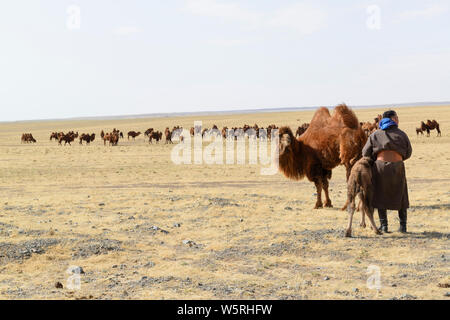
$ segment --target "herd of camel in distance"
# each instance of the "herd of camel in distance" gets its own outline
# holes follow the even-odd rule
[[[64,145],[72,143],[75,139],[79,138],[79,144],[83,144],[83,140],[88,145],[95,140],[96,134],[94,133],[90,134],[82,133],[81,136],[78,132],[70,131],[68,133],[60,132],[52,132],[50,136],[50,141],[55,140],[60,146],[64,141]],[[270,140],[271,134],[271,130],[280,128],[273,124],[265,128],[257,125],[251,126],[246,124],[242,127],[234,127],[229,130],[228,127],[224,127],[221,131],[223,138],[227,138],[233,135],[236,139],[240,132],[245,133],[250,129],[254,130],[255,134],[259,139],[260,129],[266,129],[267,136]],[[424,132],[427,132],[427,137],[430,137],[430,131],[436,129],[438,138],[441,134],[439,124],[436,120],[427,120],[427,122],[421,121],[420,127],[416,128],[417,137],[420,134],[424,135]],[[112,132],[106,133],[102,130],[100,134],[105,146],[107,142],[113,146],[117,146],[120,139],[124,138],[123,132],[114,128]],[[378,124],[382,116],[378,115],[373,122],[360,122],[361,128],[367,136],[378,129]],[[143,132],[151,144],[154,139],[157,142],[162,141],[163,133],[159,131],[155,131],[152,127]],[[172,143],[173,133],[180,132],[183,128],[175,125],[171,131],[167,126],[164,133],[166,143]],[[31,133],[23,133],[21,140],[22,143],[35,143],[37,142]],[[296,137],[301,136],[309,126],[308,122],[298,127],[296,133]],[[131,137],[134,141],[141,133],[140,131],[128,131],[128,141]],[[193,136],[201,132],[192,126],[190,129],[190,135]],[[211,130],[206,128],[201,131],[202,136],[211,132]],[[219,130],[217,126],[213,125],[212,130]],[[180,140],[183,141],[183,136],[180,136]]]
[[[342,210],[348,209],[349,217],[345,236],[351,237],[352,220],[355,209],[361,210],[362,216],[360,227],[365,227],[365,216],[367,216],[375,234],[381,234],[375,224],[373,217],[372,197],[374,193],[372,181],[372,172],[373,158],[362,157],[362,150],[370,134],[378,129],[378,125],[381,119],[381,115],[377,116],[373,122],[360,122],[352,109],[343,104],[335,107],[332,115],[327,107],[319,108],[315,113],[310,123],[297,128],[295,135],[291,129],[286,126],[279,128],[275,125],[271,125],[259,131],[260,127],[256,124],[252,127],[248,125],[230,130],[226,126],[222,130],[222,135],[226,138],[236,138],[244,133],[251,136],[263,134],[269,140],[273,129],[278,129],[279,141],[279,170],[290,180],[300,180],[306,178],[315,185],[317,198],[314,208],[333,207],[328,189],[333,169],[340,165],[346,166],[347,200]],[[81,145],[85,140],[87,144],[95,140],[95,134],[80,134],[71,131],[65,134],[61,132],[52,132],[50,140],[55,139],[59,144],[72,142],[78,137]],[[106,133],[102,130],[101,134],[104,144],[117,145],[119,139],[125,137],[120,130],[114,129],[111,133]],[[417,135],[426,131],[428,137],[431,130],[436,129],[440,137],[441,133],[438,122],[429,120],[421,123],[421,127],[416,129]],[[203,129],[200,133],[200,127],[191,127],[190,135],[220,134],[219,128],[215,124],[212,129]],[[166,143],[171,143],[174,136],[180,133],[181,126],[177,126],[172,129],[166,128],[165,133]],[[149,144],[153,140],[160,141],[163,133],[150,128],[143,134],[149,138]],[[37,142],[31,134],[23,134],[22,142]],[[126,137],[134,139],[142,133],[130,131]],[[360,202],[356,208],[354,201],[358,198]],[[322,202],[322,190],[325,196],[325,203]],[[183,142],[183,135],[178,135],[180,142]]]
[[[50,136],[50,141],[55,140],[60,146],[64,141],[64,145],[69,144],[69,145],[77,139],[79,139],[79,145],[84,143],[89,144],[95,140],[96,135],[95,133],[89,134],[84,133],[80,134],[78,132],[70,131],[66,133],[62,132],[52,132]],[[259,127],[256,123],[253,127],[246,124],[242,127],[235,127],[231,128],[225,127],[222,129],[221,134],[224,138],[228,138],[232,136],[236,139],[242,133],[248,133],[248,130],[253,129],[257,138],[261,137],[259,129],[266,129],[266,133],[263,134],[270,138],[271,131],[279,128],[275,125],[269,125],[267,128]],[[105,146],[107,142],[111,145],[114,146],[118,145],[119,139],[124,139],[124,135],[123,132],[114,128],[112,132],[106,133],[102,130],[100,134]],[[183,129],[181,126],[174,126],[172,130],[168,127],[164,131],[165,143],[173,143],[172,138],[179,137],[182,142],[184,137],[181,133]],[[190,135],[192,136],[201,134],[202,136],[211,135],[215,133],[219,133],[219,128],[215,125],[210,129],[204,129],[200,131],[200,128],[194,127],[190,127]],[[148,128],[143,134],[148,138],[150,143],[162,141],[163,133],[152,128]],[[34,143],[38,142],[34,138],[31,133],[23,133],[21,140],[22,143]],[[134,139],[142,134],[140,131],[129,131],[127,135],[128,141],[130,138]],[[306,123],[297,129],[297,135],[300,136],[309,127]]]

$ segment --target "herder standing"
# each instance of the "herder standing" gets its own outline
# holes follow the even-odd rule
[[[373,180],[374,186],[373,207],[378,209],[378,212],[381,226],[379,231],[388,232],[388,227],[387,210],[397,210],[399,214],[400,226],[399,231],[403,233],[407,233],[407,208],[409,208],[409,202],[405,168],[403,161],[409,159],[412,153],[412,149],[410,141],[406,133],[398,128],[399,120],[396,112],[392,110],[384,112],[382,119],[379,124],[379,129],[370,135],[363,149],[362,154],[375,160],[373,168]]]

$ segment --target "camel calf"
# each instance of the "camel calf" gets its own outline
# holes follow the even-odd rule
[[[372,200],[374,191],[372,181],[372,168],[373,160],[368,157],[363,157],[355,163],[350,173],[347,185],[347,199],[348,205],[347,209],[349,214],[348,224],[345,235],[347,237],[351,237],[353,215],[355,210],[355,201],[357,196],[359,196],[361,208],[362,218],[361,226],[365,228],[365,214],[368,217],[372,228],[379,236],[381,233],[376,226],[373,217],[374,209],[372,206]]]

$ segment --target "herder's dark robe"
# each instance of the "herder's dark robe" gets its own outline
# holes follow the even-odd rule
[[[374,186],[373,207],[376,208],[392,210],[399,210],[409,208],[409,201],[404,161],[411,157],[412,149],[410,141],[407,135],[395,125],[385,130],[379,129],[370,135],[363,149],[362,154],[364,156],[370,157],[375,160],[373,167],[373,182]],[[402,156],[403,161],[397,162],[389,162],[376,160],[378,153],[383,150],[392,150],[397,152]]]

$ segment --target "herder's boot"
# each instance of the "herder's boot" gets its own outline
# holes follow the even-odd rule
[[[398,231],[402,233],[407,233],[407,209],[402,209],[398,211],[399,215],[400,225],[400,227]]]
[[[388,226],[387,211],[386,209],[382,209],[378,208],[378,213],[380,222],[380,226],[379,231],[380,231],[384,233],[388,233]]]

